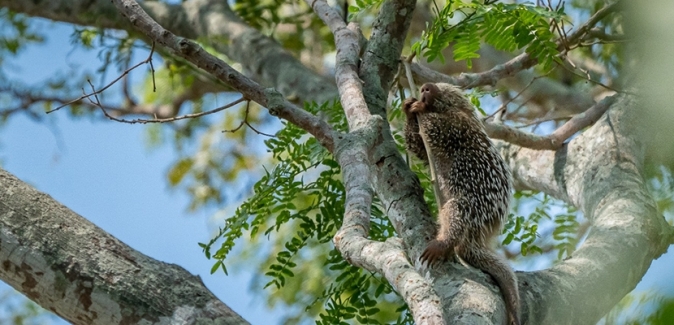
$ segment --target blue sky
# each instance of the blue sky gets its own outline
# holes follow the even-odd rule
[[[207,241],[213,233],[212,210],[190,215],[185,211],[189,200],[182,192],[169,189],[165,177],[169,164],[176,159],[175,153],[167,146],[148,151],[144,137],[144,126],[123,124],[107,120],[69,119],[65,111],[55,113],[51,123],[37,123],[23,116],[16,116],[0,129],[0,159],[3,168],[42,191],[139,251],[159,260],[180,265],[195,274],[199,274],[208,288],[233,309],[253,324],[273,324],[278,322],[282,310],[268,311],[263,298],[257,298],[248,293],[251,275],[231,267],[229,276],[209,273],[212,262],[206,259],[197,243]],[[49,37],[46,45],[30,48],[15,60],[9,61],[12,75],[24,82],[36,82],[56,73],[68,74],[73,69],[94,69],[100,65],[95,52],[72,51],[69,38],[73,30],[71,26],[40,21],[39,27]],[[674,261],[674,253],[669,253],[655,261],[638,289],[656,288],[662,292],[674,292],[674,282],[666,280]]]

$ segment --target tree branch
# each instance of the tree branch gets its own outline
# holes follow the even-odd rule
[[[416,324],[444,324],[442,307],[439,298],[428,281],[418,272],[414,269],[414,265],[408,261],[406,252],[400,239],[391,238],[385,242],[372,241],[367,238],[369,231],[373,191],[368,181],[372,178],[367,152],[386,125],[380,117],[372,117],[366,126],[347,134],[337,145],[335,155],[343,171],[343,177],[346,195],[345,204],[345,213],[342,226],[337,232],[334,237],[335,246],[349,263],[383,275],[396,291],[401,295],[412,311]]]
[[[618,9],[619,9],[621,4],[622,0],[617,0],[612,3],[607,4],[592,15],[583,25],[579,26],[577,30],[570,34],[566,40],[569,45],[574,45],[580,42],[585,35],[589,33],[592,28],[601,20]]]
[[[241,317],[220,301],[204,286],[200,278],[192,275],[181,267],[155,260],[134,250],[46,195],[37,191],[0,168],[0,260],[3,266],[0,270],[1,279],[39,304],[74,324],[113,324],[117,323],[176,324],[198,324],[218,322],[225,324],[248,324]]]
[[[247,98],[254,101],[267,108],[272,115],[282,118],[304,129],[311,134],[330,151],[334,149],[333,130],[329,125],[315,116],[291,104],[279,93],[272,89],[264,89],[258,84],[240,73],[223,61],[212,55],[190,40],[178,37],[162,27],[148,16],[142,8],[133,0],[113,0],[114,3],[123,15],[127,17],[134,26],[152,40],[162,45],[174,53],[213,75],[219,80],[239,91]]]
[[[605,98],[584,112],[576,115],[548,136],[542,136],[520,130],[503,124],[491,122],[484,122],[485,128],[489,136],[495,139],[503,140],[522,147],[539,150],[556,150],[562,147],[565,141],[577,132],[591,125],[595,122],[615,103],[618,95],[613,95]]]
[[[335,156],[342,168],[346,193],[345,212],[342,226],[334,236],[335,246],[349,263],[383,275],[394,288],[403,298],[413,312],[416,324],[445,324],[440,300],[429,282],[418,273],[407,259],[407,255],[401,240],[391,239],[383,243],[367,239],[369,231],[373,190],[370,184],[377,184],[379,192],[379,185],[370,169],[374,162],[368,153],[378,144],[382,146],[380,138],[385,132],[390,136],[385,119],[379,116],[372,116],[365,103],[361,81],[357,73],[359,48],[358,43],[359,32],[354,30],[355,24],[345,25],[341,16],[324,1],[318,0],[307,0],[319,17],[328,25],[335,36],[337,51],[336,79],[347,118],[351,129],[350,133],[341,137],[336,147]],[[398,221],[393,221],[400,234],[410,243],[410,237],[417,238],[421,237],[414,234],[408,235],[400,231],[405,223]],[[385,159],[397,161],[401,159],[395,146],[387,146],[390,156]],[[377,86],[370,89],[381,89],[382,85],[378,81]],[[369,103],[370,110],[377,111],[373,108],[374,103]],[[384,161],[377,159],[376,165],[381,165]],[[431,223],[425,222],[427,229],[431,229]],[[417,204],[424,204],[417,195]],[[415,185],[420,188],[417,178],[410,174],[417,181]],[[426,214],[426,222],[430,220]]]
[[[495,86],[497,82],[504,78],[510,77],[521,71],[532,67],[537,64],[537,60],[533,58],[527,53],[522,53],[509,61],[495,66],[487,71],[476,73],[461,73],[458,77],[443,75],[419,64],[412,64],[412,70],[415,76],[415,80],[420,84],[428,82],[443,82],[453,84],[462,88],[467,89],[474,88],[480,86]]]
[[[357,70],[360,50],[359,41],[359,36],[360,32],[358,28],[353,22],[347,27],[341,15],[324,0],[305,0],[331,30],[334,36],[336,48],[336,81],[340,95],[340,101],[342,105],[351,130],[357,129],[366,123],[370,114],[363,95],[362,82],[358,76]]]
[[[643,150],[637,132],[640,126],[639,112],[632,97],[623,95],[618,98],[610,111],[588,130],[557,151],[538,151],[504,143],[498,144],[512,169],[516,188],[538,190],[566,201],[580,209],[591,223],[592,228],[582,246],[570,258],[548,270],[519,275],[521,295],[525,300],[523,312],[526,322],[532,324],[593,324],[606,313],[641,280],[652,260],[661,255],[668,247],[671,229],[662,216],[657,214],[655,203],[649,193],[642,178]],[[538,289],[546,287],[544,294]]]

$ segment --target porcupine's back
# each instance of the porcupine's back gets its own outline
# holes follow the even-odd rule
[[[441,105],[429,103],[427,110],[417,114],[423,129],[426,132],[436,168],[443,203],[450,198],[459,198],[466,203],[462,209],[467,216],[462,220],[467,223],[465,229],[469,230],[465,237],[466,240],[480,240],[485,242],[498,233],[507,215],[511,185],[509,171],[500,155],[496,151],[484,130],[482,124],[475,115],[471,103],[461,94],[460,90],[450,85],[437,84],[439,88]],[[407,149],[421,159],[427,162],[426,152],[423,141],[419,135],[419,129],[416,118],[409,118],[405,130]]]

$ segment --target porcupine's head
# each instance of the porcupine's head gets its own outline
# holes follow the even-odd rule
[[[419,102],[423,103],[423,105],[417,104],[410,108],[410,113],[414,113],[433,112],[442,113],[447,111],[456,109],[468,114],[473,115],[474,113],[473,107],[469,100],[465,97],[460,89],[453,85],[445,83],[425,83],[420,90],[420,97]]]

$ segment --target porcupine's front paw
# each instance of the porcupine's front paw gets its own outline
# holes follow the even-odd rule
[[[406,99],[405,99],[404,103],[403,101],[402,109],[406,116],[411,117],[409,116],[414,113],[412,111],[412,107],[417,100],[416,98],[411,97]]]
[[[416,113],[420,113],[424,111],[425,111],[426,105],[423,101],[420,101],[415,98],[411,97],[405,100],[402,107],[403,111],[408,117],[413,114]]]

